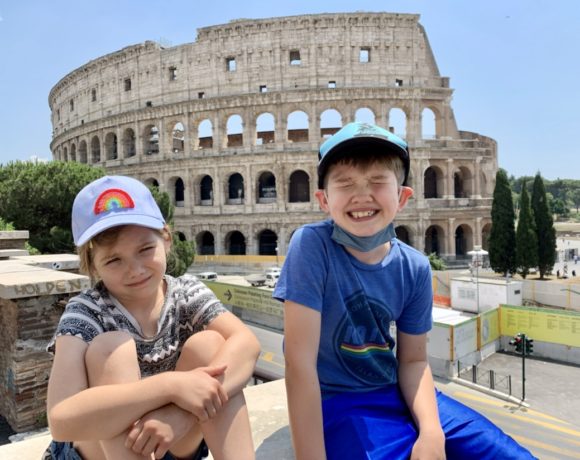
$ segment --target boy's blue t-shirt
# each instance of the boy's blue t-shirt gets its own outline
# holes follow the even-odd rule
[[[384,387],[397,382],[397,363],[393,350],[395,342],[390,333],[391,321],[395,322],[399,330],[409,334],[423,334],[430,330],[432,323],[432,284],[429,260],[417,250],[395,239],[391,240],[391,249],[383,261],[375,265],[361,263],[331,239],[334,222],[327,220],[322,222],[307,225],[297,230],[291,240],[285,263],[274,292],[274,297],[281,301],[289,300],[321,312],[321,329],[317,368],[323,398],[339,392],[368,391]]]

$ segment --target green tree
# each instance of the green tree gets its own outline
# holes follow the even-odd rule
[[[576,209],[576,213],[580,213],[580,188],[573,190],[569,192],[569,199],[573,204]]]
[[[514,273],[516,268],[514,209],[510,187],[507,175],[503,169],[499,169],[496,175],[496,182],[493,195],[492,209],[491,213],[492,219],[492,226],[489,238],[489,255],[491,268],[496,272],[505,274],[506,276],[508,272]]]
[[[62,162],[54,161],[49,163],[27,162],[13,162],[0,167],[0,216],[5,220],[13,223],[15,228],[30,231],[30,244],[42,253],[74,252],[71,230],[71,216],[72,204],[77,193],[87,184],[93,180],[104,175],[104,170],[73,162]]]
[[[520,209],[516,233],[516,263],[519,272],[525,280],[529,272],[530,268],[537,267],[538,259],[537,253],[538,249],[537,238],[534,219],[532,213],[529,195],[524,182],[520,198],[519,210]]]
[[[440,258],[437,254],[438,253],[433,252],[428,255],[428,257],[431,267],[432,270],[437,271],[446,270],[447,267],[443,259]]]
[[[183,240],[179,236],[179,234],[173,231],[174,224],[173,220],[174,212],[174,206],[171,201],[169,194],[165,192],[160,192],[157,187],[150,187],[152,194],[158,205],[165,220],[172,231],[172,246],[167,258],[167,273],[175,277],[180,276],[185,273],[194,260],[195,254],[195,243]]]
[[[567,205],[566,201],[560,198],[556,198],[550,202],[550,207],[554,214],[555,214],[559,217],[565,217],[569,216],[570,212],[570,210],[568,206]]]
[[[544,275],[551,272],[556,260],[556,235],[553,223],[553,218],[548,203],[543,180],[539,172],[535,177],[533,185],[532,198],[531,202],[537,235],[538,247],[538,269],[540,273],[540,279],[544,279]]]

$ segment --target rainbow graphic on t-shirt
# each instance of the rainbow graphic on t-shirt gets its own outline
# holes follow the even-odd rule
[[[354,345],[343,343],[340,347],[341,351],[353,356],[357,356],[363,358],[372,355],[372,354],[389,352],[390,348],[388,344],[381,344],[371,343],[359,345]]]
[[[94,209],[94,214],[98,215],[99,214],[105,212],[123,209],[130,209],[135,207],[134,202],[127,192],[120,189],[108,189],[99,196],[95,202]]]

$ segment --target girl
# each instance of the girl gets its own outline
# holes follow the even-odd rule
[[[60,320],[55,335],[48,348],[55,355],[48,387],[48,419],[53,441],[50,447],[54,459],[132,459],[155,458],[197,459],[202,457],[206,442],[215,459],[254,459],[254,452],[248,415],[242,390],[253,371],[259,352],[259,342],[247,327],[223,307],[211,291],[195,278],[186,276],[175,278],[165,274],[167,253],[171,243],[169,230],[149,190],[140,181],[124,176],[105,176],[86,186],[76,197],[72,212],[73,237],[79,253],[81,270],[97,281],[95,286],[70,300]]]

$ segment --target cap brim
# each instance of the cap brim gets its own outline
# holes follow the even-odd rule
[[[124,225],[134,225],[159,230],[163,228],[165,224],[165,222],[153,217],[142,215],[133,215],[129,216],[116,214],[100,220],[83,232],[74,244],[78,247],[81,246],[87,242],[97,234],[111,228]]]
[[[382,138],[374,137],[355,137],[344,141],[338,144],[328,151],[320,161],[318,168],[318,175],[319,179],[318,184],[320,189],[324,188],[323,180],[326,175],[329,164],[339,161],[343,157],[347,156],[354,149],[362,149],[377,148],[380,152],[396,154],[403,162],[405,174],[403,184],[406,184],[409,172],[410,164],[408,151],[396,143]]]

